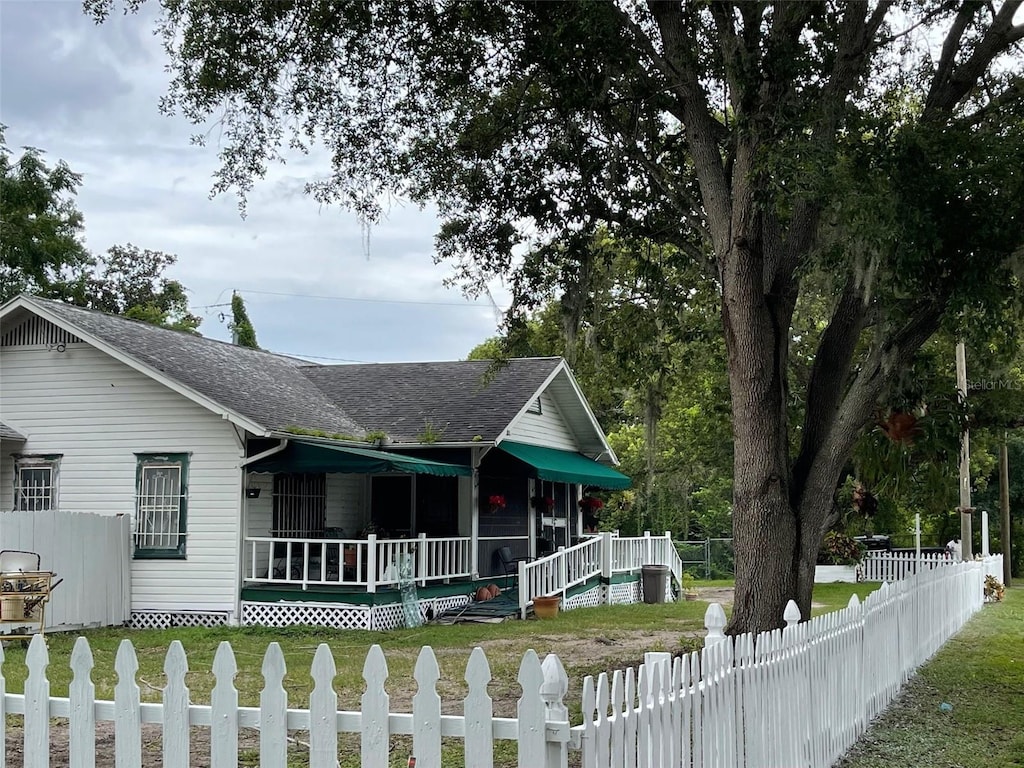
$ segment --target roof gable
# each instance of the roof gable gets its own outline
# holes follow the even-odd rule
[[[295,426],[361,437],[364,433],[357,423],[347,416],[300,372],[307,362],[259,350],[254,350],[97,311],[35,297],[21,296],[0,309],[0,320],[18,324],[28,313],[38,315],[204,406],[255,432],[284,429]]]

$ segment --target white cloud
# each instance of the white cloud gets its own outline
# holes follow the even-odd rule
[[[231,194],[209,199],[217,147],[200,148],[189,144],[195,129],[182,119],[160,116],[156,105],[168,82],[159,40],[152,35],[154,10],[146,5],[141,18],[116,14],[99,27],[82,14],[79,2],[29,2],[6,0],[0,3],[0,121],[7,125],[8,146],[33,145],[45,150],[50,160],[62,159],[84,176],[77,203],[85,216],[87,245],[95,251],[126,242],[179,255],[172,275],[189,287],[195,306],[228,302],[232,288],[242,288],[262,346],[286,352],[368,361],[451,359],[464,356],[472,347],[495,332],[494,312],[486,301],[474,306],[442,284],[452,268],[433,263],[434,214],[400,205],[370,231],[368,252],[357,217],[338,208],[322,208],[300,193],[305,180],[325,171],[317,151],[286,166],[273,166],[251,196],[245,220]],[[230,335],[219,317],[222,307],[207,307],[202,333],[221,339]],[[377,300],[347,301],[278,296],[268,292]],[[496,287],[499,302],[507,301],[506,293]],[[384,302],[441,302],[435,305]]]

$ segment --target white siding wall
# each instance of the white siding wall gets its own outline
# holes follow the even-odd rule
[[[541,396],[541,414],[524,413],[506,437],[512,441],[571,451],[578,450],[577,443],[553,397],[546,390]]]
[[[365,526],[364,511],[367,481],[366,476],[357,474],[339,474],[327,474],[326,490],[327,494],[326,506],[327,527],[342,527],[346,538],[355,538],[357,533]],[[365,517],[368,518],[368,510]]]
[[[137,453],[190,452],[188,487],[188,521],[187,560],[133,560],[132,565],[132,610],[169,610],[234,611],[237,596],[238,522],[240,487],[240,451],[232,424],[86,344],[68,344],[64,352],[36,347],[0,348],[0,415],[28,432],[29,440],[14,451],[62,454],[59,487],[60,506],[63,510],[104,514],[133,514]],[[10,457],[5,454],[0,472],[0,506],[8,510],[14,505]],[[5,440],[4,453],[11,450]]]
[[[11,441],[1,441],[0,446],[0,511],[12,511],[13,505],[14,461],[11,453],[24,451],[24,443]],[[0,367],[0,417],[4,413],[2,400],[3,380],[3,371]]]

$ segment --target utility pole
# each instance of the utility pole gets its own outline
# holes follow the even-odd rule
[[[969,429],[965,427],[961,439],[961,450],[959,472],[960,497],[959,507],[961,526],[961,544],[962,560],[968,561],[973,559],[972,542],[972,516],[969,461],[970,455]],[[964,343],[960,340],[956,346],[956,370],[958,394],[962,404],[967,405],[967,389],[966,356]]]
[[[1003,584],[1009,588],[1011,580],[1011,555],[1012,525],[1010,513],[1009,492],[1008,457],[1008,449],[1005,430],[1004,437],[1000,449],[1000,501],[1002,521],[1001,528],[1001,536],[1003,560]]]

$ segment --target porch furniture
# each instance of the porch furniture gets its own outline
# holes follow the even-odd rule
[[[532,562],[535,558],[528,556],[515,557],[512,553],[511,548],[507,545],[503,545],[496,550],[497,557],[505,578],[505,587],[509,588],[509,575],[518,575],[518,564],[521,562]]]

